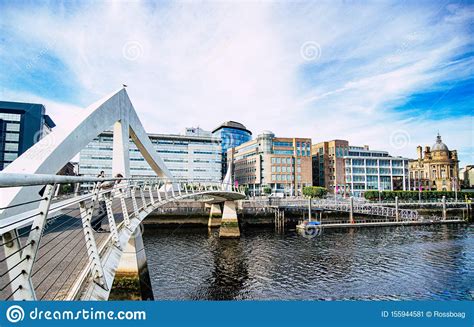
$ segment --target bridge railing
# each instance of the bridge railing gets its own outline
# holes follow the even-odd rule
[[[71,176],[9,174],[0,173],[0,194],[14,188],[21,187],[31,189],[29,198],[24,201],[17,201],[0,207],[0,292],[0,299],[14,300],[33,299],[73,299],[79,292],[77,281],[81,274],[88,273],[96,284],[107,287],[104,277],[101,254],[108,245],[120,246],[121,231],[130,226],[132,221],[168,202],[188,197],[234,192],[243,195],[243,189],[236,186],[215,181],[195,181],[160,178],[95,178]],[[81,190],[81,184],[94,184],[91,190]]]
[[[416,210],[404,209],[386,206],[374,205],[368,202],[362,201],[352,201],[352,205],[350,199],[340,198],[324,198],[320,199],[312,199],[311,202],[312,207],[334,211],[349,212],[364,214],[375,216],[397,218],[403,220],[418,220],[421,219]],[[248,200],[244,201],[243,205],[249,207],[267,206],[294,207],[308,207],[308,199],[290,199],[284,198],[282,199],[264,199]]]

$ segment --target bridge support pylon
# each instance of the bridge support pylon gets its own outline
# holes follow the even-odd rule
[[[214,203],[210,205],[210,212],[208,224],[208,227],[212,228],[213,227],[217,227],[221,226],[222,211],[220,205],[221,204]]]
[[[141,224],[133,234],[124,250],[116,273],[111,293],[111,299],[123,299],[123,297],[129,300],[136,299],[137,295],[142,300],[154,300],[144,246],[142,237]]]
[[[222,217],[221,225],[219,233],[219,238],[240,238],[240,232],[237,215],[236,205],[235,201],[224,201],[224,207]]]

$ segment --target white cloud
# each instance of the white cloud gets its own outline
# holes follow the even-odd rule
[[[466,62],[451,61],[472,40],[465,25],[472,17],[472,9],[456,6],[433,5],[429,7],[383,3],[342,5],[329,2],[320,4],[306,3],[293,4],[233,2],[151,4],[147,2],[123,3],[116,2],[97,5],[83,5],[72,10],[67,7],[38,7],[33,10],[12,7],[1,14],[4,26],[18,44],[29,45],[0,52],[1,59],[15,57],[20,67],[28,62],[42,65],[38,52],[45,48],[69,68],[72,80],[77,81],[77,98],[86,106],[124,83],[129,85],[128,91],[146,129],[151,132],[176,133],[186,126],[197,125],[210,130],[225,120],[239,120],[256,134],[269,128],[279,135],[312,137],[314,142],[335,138],[349,139],[353,144],[366,144],[401,155],[414,156],[416,145],[432,144],[436,132],[440,130],[447,144],[463,153],[465,162],[472,161],[472,120],[468,118],[453,118],[420,121],[416,116],[410,119],[392,110],[393,105],[403,103],[410,94],[433,86],[439,81],[467,77]],[[76,107],[41,99],[58,124],[70,124],[66,112],[77,111]],[[408,147],[400,149],[389,146],[390,131],[409,130],[411,141]],[[321,48],[321,57],[309,62],[301,57],[300,48],[307,41],[317,42]],[[31,24],[33,14],[35,25]]]

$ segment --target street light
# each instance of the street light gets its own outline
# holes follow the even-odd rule
[[[419,184],[419,203],[421,203],[421,195],[423,187],[422,185],[423,183],[422,184],[422,180],[420,177]]]
[[[455,194],[455,202],[459,201],[458,200],[457,191],[457,179],[456,177],[452,177],[452,183],[454,188]]]

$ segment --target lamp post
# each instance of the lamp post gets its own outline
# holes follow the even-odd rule
[[[455,196],[455,202],[459,201],[458,200],[457,191],[457,179],[456,177],[452,177],[452,184],[454,188]]]
[[[422,185],[422,181],[420,177],[418,185],[419,187],[419,203],[421,203],[421,197]]]

